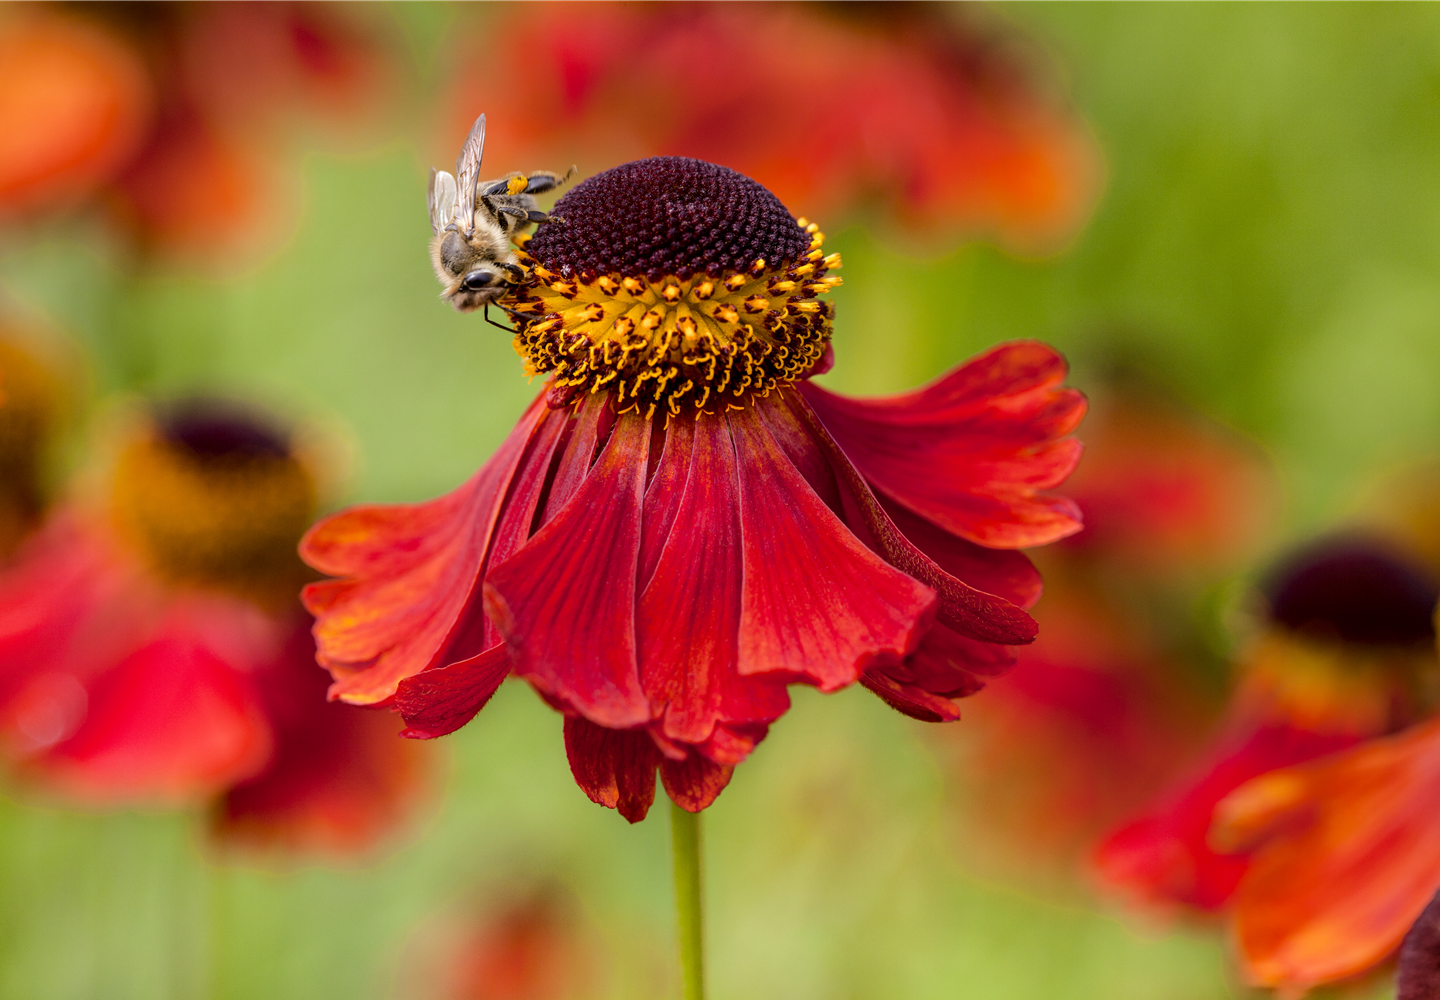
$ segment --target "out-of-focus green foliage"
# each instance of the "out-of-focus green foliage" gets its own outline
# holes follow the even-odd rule
[[[1026,262],[981,245],[922,260],[894,240],[855,228],[831,234],[846,259],[831,384],[848,391],[898,391],[1003,338],[1043,337],[1070,353],[1080,386],[1117,364],[1136,368],[1266,444],[1283,470],[1293,530],[1322,526],[1366,479],[1391,462],[1440,447],[1440,9],[1431,6],[1025,5],[1004,10],[1047,48],[1105,153],[1110,177],[1094,219],[1062,256]],[[207,865],[188,816],[81,816],[9,801],[0,806],[0,996],[35,998],[375,998],[393,995],[406,939],[436,910],[523,873],[554,874],[578,892],[589,929],[605,944],[607,997],[661,996],[673,985],[664,811],[636,828],[587,802],[566,773],[558,718],[516,683],[459,735],[444,797],[409,841],[375,864],[280,871]],[[1138,932],[1096,908],[1046,901],[975,879],[940,807],[945,781],[922,730],[861,692],[827,698],[800,691],[796,705],[707,816],[714,997],[799,999],[972,997],[1185,1000],[1231,996],[1221,942],[1201,929]],[[0,274],[9,290],[77,331],[94,351],[101,386],[135,376],[159,394],[223,388],[348,427],[360,459],[349,489],[353,499],[419,499],[452,487],[473,471],[505,434],[530,394],[505,333],[440,305],[425,256],[424,173],[414,134],[358,157],[312,156],[303,163],[304,206],[293,240],[271,259],[239,277],[151,276],[119,296],[120,278],[73,233],[9,251]],[[430,66],[446,12],[423,8],[396,12],[421,66]]]

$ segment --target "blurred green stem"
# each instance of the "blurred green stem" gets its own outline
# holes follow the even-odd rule
[[[701,891],[700,814],[688,812],[671,802],[671,818],[679,941],[684,1000],[704,1000],[703,916]]]

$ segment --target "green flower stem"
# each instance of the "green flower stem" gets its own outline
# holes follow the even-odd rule
[[[703,914],[701,890],[700,815],[688,812],[671,802],[671,819],[680,955],[682,971],[684,1000],[704,1000]]]

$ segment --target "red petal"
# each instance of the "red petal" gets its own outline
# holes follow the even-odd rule
[[[546,419],[564,419],[536,401],[492,459],[469,482],[451,494],[425,504],[359,507],[319,522],[301,542],[301,556],[323,571],[347,574],[345,579],[310,585],[304,595],[306,606],[317,618],[315,633],[320,660],[338,676],[331,695],[358,704],[380,703],[392,697],[400,680],[432,665],[465,620],[464,614],[504,501],[533,434]]]
[[[718,723],[764,725],[779,718],[790,706],[783,683],[739,676],[737,669],[743,569],[735,448],[724,416],[703,413],[689,419],[672,419],[662,459],[646,501],[647,518],[652,508],[673,509],[673,515],[645,521],[646,540],[664,530],[666,539],[638,606],[636,624],[642,682],[666,738],[699,745],[710,739]],[[677,504],[662,498],[668,491],[679,495]]]
[[[944,571],[978,590],[998,596],[1023,609],[1030,610],[1044,592],[1040,572],[1023,552],[983,547],[952,534],[886,497],[876,496],[878,501],[897,529],[911,542],[940,566]]]
[[[738,665],[741,676],[770,672],[806,679],[829,692],[854,682],[869,662],[880,655],[903,656],[915,646],[934,613],[936,595],[930,588],[881,561],[850,532],[801,477],[752,408],[727,415],[738,456],[744,565]]]
[[[395,702],[407,726],[403,736],[418,739],[432,739],[451,733],[465,725],[484,707],[509,673],[510,661],[504,645],[498,645],[471,658],[426,671],[400,681]]]
[[[643,594],[655,572],[677,516],[690,472],[691,458],[694,447],[696,425],[693,419],[672,419],[665,430],[662,454],[646,491],[643,515],[643,527],[636,592]]]
[[[607,394],[592,394],[585,397],[579,409],[554,477],[554,481],[547,497],[543,521],[549,521],[568,503],[588,475],[595,460],[597,446],[602,436],[601,422],[609,417],[610,409]]]
[[[1081,446],[1065,436],[1073,430],[1086,408],[1080,393],[1059,388],[1067,372],[1064,360],[1049,347],[1032,341],[1002,345],[942,377],[937,383],[907,395],[869,400],[848,399],[804,381],[798,388],[853,463],[877,489],[950,532],[985,546],[1011,548],[1044,544],[1079,530],[1079,510],[1067,499],[1037,495],[1060,484],[1078,461]]]
[[[661,756],[654,743],[643,729],[617,730],[596,725],[582,718],[567,715],[564,725],[566,752],[576,782],[595,803],[618,810],[631,824],[643,820],[655,796],[655,772]]]
[[[873,668],[865,671],[861,679],[862,684],[901,713],[921,721],[930,722],[945,722],[958,721],[961,716],[960,710],[951,699],[932,693],[912,684],[902,684],[879,670]]]
[[[1003,598],[980,591],[944,571],[938,564],[898,531],[873,493],[799,396],[790,396],[761,407],[765,420],[776,425],[798,420],[804,422],[830,460],[847,522],[866,544],[900,570],[932,587],[939,597],[936,619],[966,636],[986,642],[1021,644],[1033,641],[1038,628],[1029,615]]]
[[[514,671],[598,724],[621,729],[650,721],[650,704],[641,688],[636,657],[634,615],[644,482],[648,458],[650,420],[629,414],[619,418],[604,451],[570,501],[513,556],[488,572],[485,585],[487,610],[508,641]]]
[[[695,752],[684,761],[662,760],[660,764],[660,775],[667,794],[677,805],[689,812],[699,812],[710,805],[730,781],[734,770],[733,765],[716,764]]]
[[[562,414],[551,414],[536,431],[513,481],[500,518],[493,531],[484,566],[498,565],[519,549],[529,539],[548,478],[555,452],[565,437],[570,423]],[[460,617],[460,626],[452,634],[441,653],[431,661],[436,667],[473,658],[504,642],[500,631],[483,611],[483,587],[475,587]]]

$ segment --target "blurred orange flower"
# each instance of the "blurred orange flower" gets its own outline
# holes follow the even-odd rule
[[[78,498],[58,508],[0,579],[0,738],[25,780],[61,795],[93,804],[214,802],[215,831],[225,839],[318,849],[362,848],[389,827],[416,795],[426,751],[398,738],[394,717],[326,703],[324,673],[315,665],[310,623],[293,596],[305,573],[293,548],[315,510],[315,482],[284,436],[240,411],[195,402],[126,432],[100,496]]]
[[[1226,845],[1254,850],[1251,865],[1234,899],[1234,932],[1244,974],[1253,984],[1298,991],[1367,971],[1389,958],[1440,887],[1440,828],[1435,811],[1440,799],[1440,719],[1434,719],[1395,736],[1374,740],[1315,764],[1272,772],[1241,787],[1220,804],[1213,838]]]
[[[1252,778],[1350,747],[1368,738],[1390,732],[1414,718],[1420,679],[1433,670],[1436,586],[1426,567],[1388,545],[1362,537],[1338,537],[1318,542],[1284,563],[1268,584],[1268,625],[1241,656],[1243,676],[1227,716],[1206,757],[1144,816],[1115,832],[1096,852],[1098,872],[1113,884],[1151,902],[1215,910],[1228,902],[1251,864],[1246,845],[1232,837],[1216,840],[1210,831],[1220,802]]]
[[[660,4],[568,3],[507,8],[482,30],[468,32],[452,63],[460,68],[442,135],[462,134],[480,109],[491,115],[491,162],[519,166],[580,164],[582,169],[654,155],[684,155],[726,165],[761,182],[795,211],[836,217],[872,203],[915,236],[989,236],[1025,253],[1052,249],[1075,231],[1092,207],[1100,176],[1099,156],[1084,126],[1041,84],[1033,61],[1020,58],[1011,33],[949,5]],[[524,37],[525,45],[495,45],[493,38]],[[779,111],[778,94],[797,110]]]
[[[277,190],[268,164],[278,152],[276,123],[298,113],[349,121],[379,99],[385,70],[382,46],[350,17],[322,5],[291,3],[215,3],[98,7],[60,13],[47,9],[0,21],[0,216],[70,207],[92,193],[139,248],[174,256],[188,252],[228,250],[251,240],[276,213]]]
[[[153,97],[152,86],[138,53],[113,33],[85,20],[27,9],[0,18],[0,220],[56,206],[74,204],[112,176],[139,148],[149,121]]]

